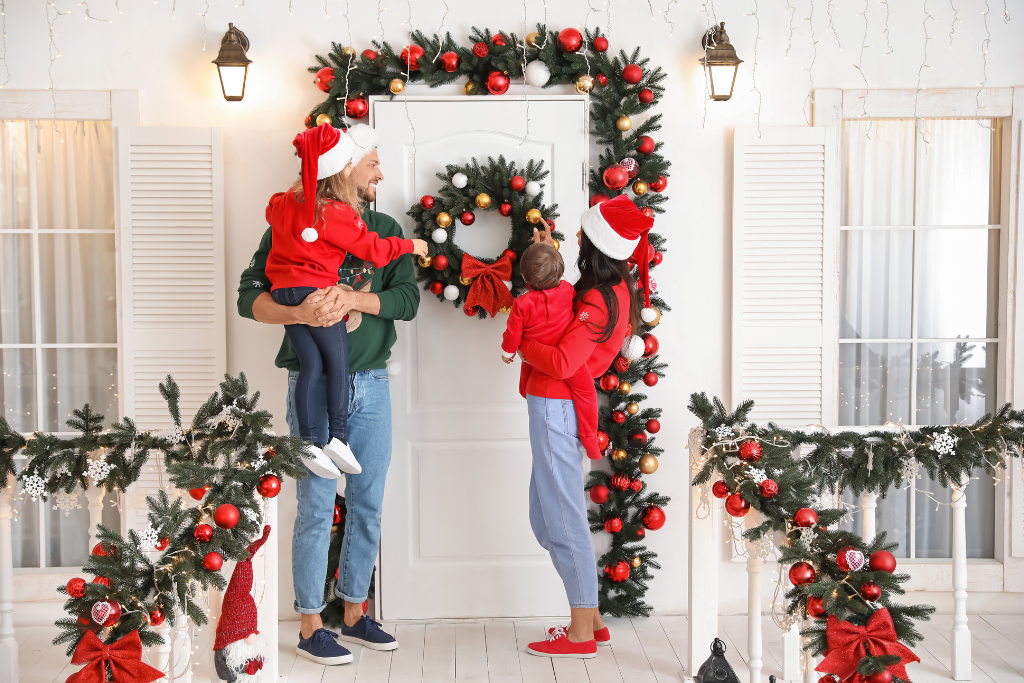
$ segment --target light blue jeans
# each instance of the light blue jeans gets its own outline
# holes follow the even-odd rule
[[[532,529],[539,544],[548,552],[565,588],[570,608],[596,608],[598,604],[597,572],[584,495],[583,460],[585,453],[578,435],[577,418],[573,401],[527,395],[530,438],[533,460],[529,494],[529,516]]]
[[[347,511],[339,564],[339,578],[335,593],[347,602],[361,603],[366,600],[380,541],[380,523],[386,478],[392,451],[391,407],[387,371],[382,369],[350,373],[347,429],[351,448],[362,468],[361,474],[347,476],[345,492]],[[297,485],[298,508],[292,544],[292,567],[296,611],[305,614],[318,614],[326,607],[324,594],[332,520],[337,482],[308,473]],[[326,379],[322,376],[317,384],[314,405],[322,444],[327,442]],[[287,421],[292,436],[299,436],[299,426],[295,406],[295,393],[298,371],[289,371]]]

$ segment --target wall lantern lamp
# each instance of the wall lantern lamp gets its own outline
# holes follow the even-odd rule
[[[731,98],[738,68],[743,60],[739,59],[734,48],[729,41],[725,28],[725,22],[721,22],[720,26],[709,28],[702,38],[702,46],[705,51],[705,57],[699,60],[705,69],[706,76],[710,82],[711,99],[717,101],[726,101]]]
[[[243,32],[229,22],[229,29],[222,39],[218,57],[212,62],[217,65],[224,98],[228,101],[239,101],[243,99],[248,65],[253,62],[245,55],[249,45],[249,41]]]

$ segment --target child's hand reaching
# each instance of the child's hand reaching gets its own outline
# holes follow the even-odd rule
[[[413,245],[413,255],[420,257],[424,257],[428,255],[429,248],[428,244],[425,240],[419,239],[412,239]]]
[[[510,357],[504,356],[506,355],[502,355],[502,359],[505,364],[510,364],[514,361],[514,356]]]

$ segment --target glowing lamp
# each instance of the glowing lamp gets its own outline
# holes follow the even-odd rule
[[[224,98],[228,101],[241,101],[244,96],[248,65],[253,62],[245,55],[250,45],[244,33],[229,23],[229,29],[222,39],[220,50],[217,57],[213,62],[217,65]]]
[[[726,101],[731,98],[738,68],[742,62],[737,55],[724,28],[726,22],[721,22],[720,26],[709,28],[702,38],[702,47],[705,52],[705,57],[699,60],[704,67],[709,86],[711,99],[717,101]]]

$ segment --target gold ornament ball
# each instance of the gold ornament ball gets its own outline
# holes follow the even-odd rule
[[[436,224],[442,228],[446,228],[450,226],[452,221],[451,217],[448,213],[444,212],[440,212],[436,217]]]
[[[487,209],[491,204],[491,197],[485,193],[481,193],[476,196],[475,201],[476,206],[482,209]]]
[[[476,92],[476,86],[471,80],[465,84],[464,91],[467,96],[472,95]]]
[[[351,56],[355,54],[355,49],[350,46],[346,46],[342,48],[342,54],[346,56]]]
[[[556,239],[552,239],[552,246],[557,250],[561,249],[560,248],[560,244],[559,240]]]
[[[527,34],[525,39],[528,46],[533,47],[537,47],[537,44],[541,37],[538,32],[531,32]]]
[[[630,563],[633,568],[638,568],[641,566],[642,562],[641,558],[639,556],[635,556],[631,559]]]
[[[466,286],[470,285],[473,281],[473,278],[469,278],[461,275],[460,274],[459,281],[462,285]]]
[[[527,221],[532,224],[536,224],[540,222],[542,215],[539,210],[534,208],[529,210],[526,215]]]
[[[619,384],[618,391],[624,395],[628,395],[631,391],[631,385],[627,382],[622,382]]]
[[[331,117],[328,114],[324,113],[317,116],[315,121],[317,126],[325,124],[331,125],[332,121]]]
[[[655,311],[655,318],[650,322],[644,324],[649,327],[654,327],[660,323],[661,313],[660,309],[652,306],[651,308]]]
[[[638,180],[634,182],[632,187],[634,194],[638,196],[644,195],[648,189],[648,185],[644,181]]]
[[[421,256],[418,258],[418,262],[421,267],[426,268],[430,267],[432,263],[432,258],[428,256]]]
[[[594,80],[591,76],[584,74],[577,79],[575,83],[575,88],[578,94],[586,94],[593,88]]]
[[[639,406],[637,402],[632,401],[626,405],[626,412],[631,415],[636,415],[639,411]]]
[[[639,459],[639,469],[645,474],[652,474],[658,470],[658,458],[649,453],[647,453]]]
[[[626,450],[622,449],[615,449],[612,453],[612,460],[617,461],[624,460],[627,456]]]
[[[616,121],[616,126],[618,130],[623,131],[627,131],[631,129],[632,123],[631,119],[627,116],[620,116]]]
[[[405,84],[404,80],[397,78],[390,80],[389,89],[392,94],[401,94],[405,88]]]
[[[503,306],[499,308],[499,311],[504,314],[509,314],[511,310],[511,307],[507,306]]]

